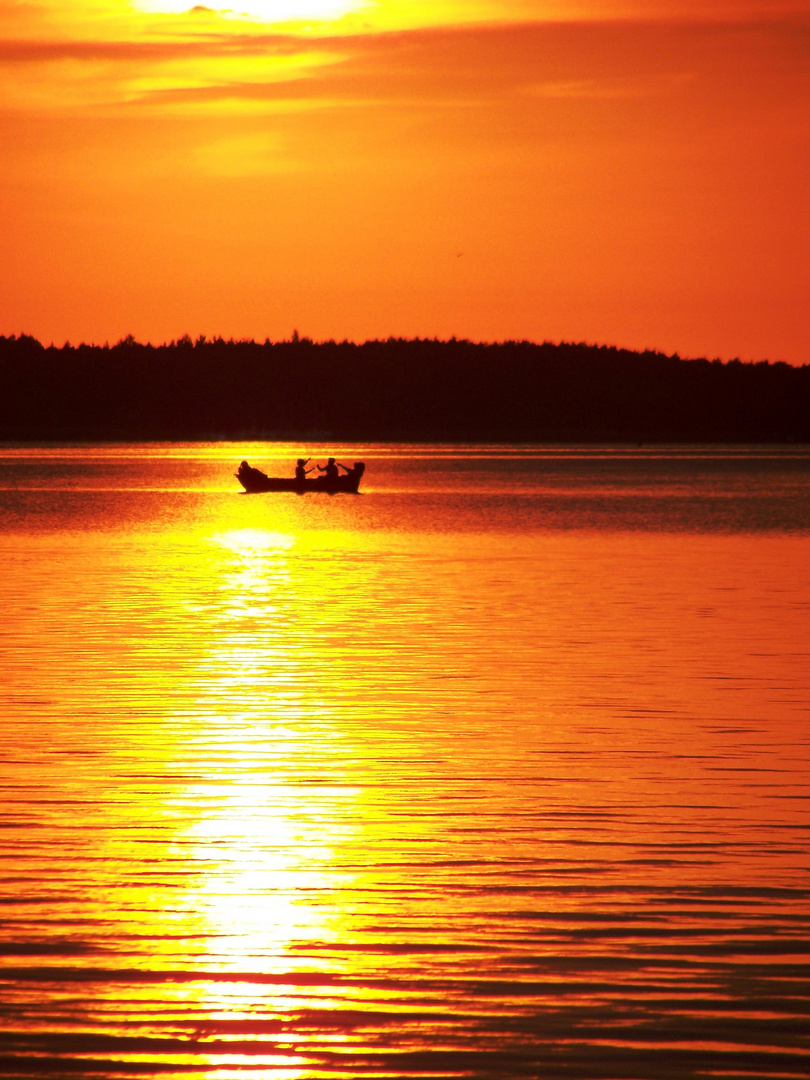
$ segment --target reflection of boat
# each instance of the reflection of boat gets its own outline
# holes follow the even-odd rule
[[[292,492],[301,494],[310,492],[341,493],[357,494],[365,466],[363,462],[355,462],[352,469],[336,478],[322,476],[311,479],[298,480],[294,477],[268,477],[265,473],[243,461],[235,475],[245,489],[245,493],[280,492]]]

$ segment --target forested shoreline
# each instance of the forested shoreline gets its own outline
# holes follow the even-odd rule
[[[810,442],[810,365],[692,359],[585,344],[513,342],[483,344],[462,340],[391,339],[362,342],[316,342],[296,336],[281,343],[184,338],[158,347],[128,338],[115,345],[44,346],[31,336],[0,337],[0,437],[3,441],[157,439],[299,439],[318,436],[333,440],[546,442],[551,441]]]

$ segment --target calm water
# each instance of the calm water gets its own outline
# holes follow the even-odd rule
[[[4,738],[0,748],[0,1073],[6,1076],[264,1078],[368,1077],[585,1078],[800,1077],[810,1068],[810,449],[565,450],[338,447],[338,458],[368,463],[361,496],[240,495],[231,474],[243,456],[272,473],[288,473],[301,450],[324,457],[329,447],[223,445],[0,449],[0,698]]]

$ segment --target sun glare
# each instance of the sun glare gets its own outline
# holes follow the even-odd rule
[[[136,0],[136,6],[145,11],[165,14],[218,15],[231,19],[246,19],[266,23],[297,23],[313,21],[325,21],[337,19],[364,6],[363,0],[248,0],[234,7],[220,8],[214,5],[191,3],[187,0]]]

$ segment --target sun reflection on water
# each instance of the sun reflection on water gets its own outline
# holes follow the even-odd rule
[[[338,853],[351,846],[360,816],[357,789],[333,773],[328,783],[317,773],[319,761],[345,757],[338,717],[322,708],[321,681],[306,650],[312,605],[297,589],[295,567],[298,536],[270,529],[247,528],[224,531],[213,537],[213,548],[230,557],[211,556],[211,571],[218,597],[213,632],[196,664],[197,698],[205,719],[196,731],[191,731],[183,752],[191,761],[209,761],[213,780],[187,786],[181,800],[199,813],[175,839],[175,855],[197,870],[185,890],[184,905],[191,912],[207,945],[200,962],[216,970],[285,974],[307,966],[307,945],[334,942],[341,933],[340,893],[353,879],[337,865]],[[308,566],[308,590],[328,590],[328,579]],[[262,1000],[278,1000],[270,986]],[[329,680],[337,678],[337,669],[329,667]]]
[[[199,871],[185,889],[185,904],[193,911],[208,942],[208,954],[201,960],[219,970],[285,972],[301,962],[290,954],[290,947],[333,940],[339,931],[340,913],[330,903],[342,884],[350,884],[350,877],[334,869],[336,842],[346,843],[350,825],[343,826],[340,836],[322,822],[323,797],[314,798],[299,784],[242,784],[235,792],[224,794],[204,788],[187,790],[186,796],[205,806],[201,818],[176,839],[175,852]],[[353,819],[350,794],[331,790],[327,798],[333,811],[337,800],[344,804],[346,823]]]

